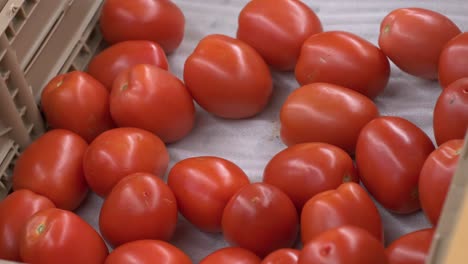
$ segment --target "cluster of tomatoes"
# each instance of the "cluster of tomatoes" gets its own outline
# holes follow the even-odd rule
[[[221,232],[232,247],[223,248],[205,257],[200,263],[300,263],[361,263],[424,263],[435,228],[420,230],[401,237],[385,248],[382,219],[371,196],[391,213],[410,214],[422,209],[434,226],[438,221],[463,142],[468,123],[468,33],[464,33],[448,18],[436,12],[418,8],[403,8],[392,11],[382,21],[378,47],[355,34],[339,31],[324,32],[319,18],[310,7],[298,0],[252,0],[240,11],[237,38],[217,34],[205,36],[184,64],[183,82],[170,72],[166,55],[175,51],[183,39],[185,24],[184,13],[170,0],[106,0],[103,5],[100,27],[108,46],[92,59],[86,72],[75,71],[57,76],[48,83],[41,96],[41,107],[51,129],[24,150],[16,163],[13,174],[13,191],[0,205],[0,258],[31,263],[191,263],[190,257],[169,243],[176,229],[179,213],[203,232]],[[262,182],[253,183],[239,166],[221,157],[201,156],[180,160],[168,171],[170,157],[165,145],[181,140],[191,132],[196,120],[195,102],[205,111],[224,119],[242,119],[254,117],[268,105],[273,92],[271,70],[293,71],[301,87],[290,93],[280,110],[281,138],[287,147],[266,163]],[[381,116],[373,100],[387,87],[390,75],[390,60],[402,70],[416,77],[439,81],[443,90],[434,108],[434,132],[438,149],[420,128],[406,119],[394,116]],[[99,215],[99,232],[73,212],[82,204],[90,189],[104,199]],[[293,249],[299,234],[303,246],[301,250]],[[104,240],[114,248],[110,254]]]

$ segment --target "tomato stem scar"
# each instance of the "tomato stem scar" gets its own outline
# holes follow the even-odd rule
[[[36,231],[38,235],[42,234],[45,230],[46,227],[45,224],[40,224],[36,229]]]
[[[384,27],[384,31],[383,29],[384,33],[386,33],[386,34],[390,32],[391,28],[391,26],[392,25],[388,24]]]
[[[61,80],[57,83],[56,87],[59,87],[63,84],[63,80]]]
[[[126,91],[124,90],[128,89],[128,83],[124,83],[121,87],[120,90],[122,91]]]

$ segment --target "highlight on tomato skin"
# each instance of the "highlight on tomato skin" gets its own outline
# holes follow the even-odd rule
[[[297,264],[299,258],[300,250],[296,249],[288,248],[284,248],[275,251],[271,253],[264,258],[260,264],[280,264],[278,263],[285,264]]]
[[[261,259],[257,255],[250,251],[246,249],[239,247],[225,247],[227,248],[222,248],[215,251],[211,253],[201,260],[198,264],[217,264],[221,263],[228,264],[235,264],[239,263],[246,264],[261,264]]]

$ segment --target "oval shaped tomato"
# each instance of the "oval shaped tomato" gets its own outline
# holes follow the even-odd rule
[[[114,80],[119,73],[130,68],[138,64],[150,64],[161,68],[167,70],[169,66],[164,50],[157,43],[146,40],[130,40],[128,41],[120,42],[107,48],[92,58],[88,65],[87,72],[99,81],[110,91]]]
[[[301,47],[305,40],[311,35],[322,32],[322,25],[315,12],[304,3],[298,0],[278,0],[273,2],[269,0],[253,0],[246,5],[239,14],[238,21],[237,38],[245,42],[257,50],[262,56],[268,64],[279,70],[293,70],[298,59]]]
[[[349,155],[341,149],[330,144],[313,142],[315,143],[305,143],[294,145],[285,149],[277,154],[270,160],[265,168],[263,175],[263,181],[279,188],[289,196],[295,205],[299,213],[302,209],[304,204],[315,195],[321,192],[336,188],[344,182],[352,181],[357,182],[359,181],[354,165],[353,161]]]
[[[88,145],[85,140],[76,134],[70,131],[61,129],[56,129],[45,133],[26,148],[16,162],[13,174],[13,190],[28,189],[36,193],[47,197],[59,208],[69,210],[73,210],[79,207],[85,198],[88,192],[88,186],[85,179],[83,168],[83,158],[87,149]]]
[[[409,121],[399,117],[388,116],[377,118],[367,124],[362,130],[357,142],[356,153],[356,160],[361,179],[367,189],[382,206],[391,211],[397,213],[406,214],[411,213],[420,209],[418,185],[419,175],[424,162],[430,153],[434,150],[434,146],[429,137],[418,127]]]
[[[106,0],[103,5],[99,22],[101,31],[106,42],[111,44],[128,40],[150,40],[159,43],[166,52],[172,52],[179,46],[183,39],[185,26],[185,16],[175,3],[169,0],[136,0],[131,1],[125,0]]]
[[[25,226],[20,245],[20,255],[22,260],[27,263],[47,264],[54,263],[60,263],[81,264],[85,263],[94,264],[98,264],[103,263],[108,254],[108,249],[104,242],[97,232],[87,223],[77,215],[69,211],[55,208],[48,208],[37,213],[29,219]]]
[[[217,264],[221,263],[226,264],[260,264],[261,260],[258,256],[251,252],[243,248],[237,247],[226,247],[228,248],[223,248],[216,251],[210,254],[200,261],[199,264]]]
[[[252,251],[259,256],[263,257],[275,250],[286,247],[292,246],[297,236],[298,230],[298,217],[297,212],[290,198],[277,187],[264,183],[254,183],[241,188],[230,200],[224,210],[222,218],[222,228],[224,237],[230,244],[239,246]]]
[[[306,40],[302,46],[300,54],[295,70],[296,79],[302,85],[319,82],[330,83],[347,87],[367,96],[370,98],[374,98],[383,91],[387,84],[390,76],[390,65],[388,59],[382,51],[371,43],[364,39],[351,33],[339,31],[330,31],[313,35]]]
[[[468,69],[466,66],[466,62],[468,59],[468,32],[464,32],[455,37],[448,42],[443,49],[440,55],[438,69],[439,67],[439,81],[443,89],[452,83],[457,80],[468,76]]]
[[[261,264],[297,264],[300,252],[300,250],[288,248],[283,248],[285,249],[280,249],[275,251],[271,253],[266,257],[262,260]]]
[[[384,264],[389,263],[384,250],[382,243],[365,230],[361,228],[353,226],[343,226],[325,232],[306,244],[304,246],[299,256],[298,264],[326,264],[330,263],[337,264]]]
[[[200,41],[194,51],[187,59],[184,66],[184,80],[187,87],[195,100],[203,109],[217,116],[225,118],[237,119],[250,117],[256,115],[264,109],[270,99],[272,92],[272,79],[271,74],[267,65],[261,56],[251,47],[242,41],[227,36],[214,34],[207,36]]]
[[[242,187],[250,183],[248,176],[244,173],[242,169],[235,164],[225,159],[210,156],[188,158],[180,161],[173,166],[168,175],[168,184],[175,194],[180,212],[187,220],[200,229],[207,232],[221,232],[221,222],[223,211],[230,198]]]
[[[439,57],[445,44],[457,35],[461,33],[460,28],[447,17],[437,12],[431,10],[420,8],[400,8],[392,11],[383,19],[380,26],[379,45],[383,52],[402,70],[412,75],[428,79],[438,79],[438,67]]]
[[[90,145],[83,158],[83,166],[86,179],[91,189],[97,194],[103,197],[107,195],[118,181],[131,173],[142,172],[152,173],[158,176],[163,177],[168,165],[169,159],[169,155],[165,145],[157,136],[145,130],[136,128],[116,128],[107,131],[98,136]]]
[[[357,139],[360,131],[364,125],[380,115],[377,106],[368,98],[348,88],[326,83],[315,83],[300,87],[292,92],[287,98],[280,111],[281,132],[281,139],[287,146],[305,142],[323,142],[338,146],[350,153],[354,152]]]
[[[344,225],[354,225],[365,229],[378,239],[383,241],[383,224],[379,213],[369,194],[357,183],[344,183],[335,190],[329,190],[316,195],[308,201],[304,206],[301,215],[301,236],[303,245],[312,240],[323,232]]]
[[[429,250],[431,245],[434,232],[434,228],[420,230],[406,234],[393,242],[386,248],[386,253],[389,260],[389,264],[425,264],[427,258],[429,254]]]
[[[433,126],[434,134],[437,144],[440,145],[449,140],[454,139],[463,139],[468,129],[468,78],[463,78],[454,82],[445,88],[437,99],[433,114]]]

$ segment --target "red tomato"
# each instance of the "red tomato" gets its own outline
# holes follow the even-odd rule
[[[110,110],[113,118],[119,127],[136,127],[148,130],[159,136],[164,142],[169,143],[180,140],[192,130],[195,120],[195,108],[191,95],[180,80],[170,73],[153,65],[144,64],[140,64],[132,67],[128,70],[121,72],[115,79],[110,99]]]
[[[271,253],[266,257],[262,260],[261,264],[297,264],[300,252],[300,250],[287,248],[283,248],[285,249],[280,249],[275,251]]]
[[[204,157],[195,157],[182,160],[175,164],[170,171],[168,177],[168,184],[175,194],[180,212],[186,219],[197,227],[204,231],[211,232],[221,232],[221,222],[223,211],[230,198],[242,187],[250,183],[247,175],[235,164],[227,160],[216,157],[206,156]]]
[[[456,169],[461,151],[463,147],[463,140],[450,140],[441,145],[438,149],[434,150],[426,159],[420,173],[419,184],[419,190],[421,205],[423,210],[431,222],[435,225],[437,224],[448,192],[451,181]]]
[[[449,140],[454,139],[463,139],[468,128],[468,78],[463,78],[454,82],[445,88],[440,95],[435,106],[433,116],[433,126],[435,138],[438,145],[440,145]]]
[[[323,142],[338,146],[350,153],[354,152],[357,139],[360,131],[364,125],[380,115],[376,105],[368,98],[350,89],[332,84],[322,83],[314,83],[302,87],[292,92],[285,101],[280,111],[281,131],[281,138],[286,145],[292,145],[304,142]]]
[[[321,234],[313,240],[307,243],[302,250],[299,256],[298,264],[371,264],[385,264],[389,263],[384,250],[383,244],[365,230],[354,226],[344,226],[327,231]]]
[[[251,117],[257,114],[263,110],[267,104],[272,94],[272,78],[268,66],[259,54],[251,47],[242,41],[223,35],[209,35],[201,40],[194,51],[187,59],[184,66],[184,79],[187,87],[198,104],[207,111],[220,117],[236,119]]]
[[[352,158],[346,152],[339,148],[325,143],[302,143],[287,148],[275,155],[269,162],[265,168],[263,176],[263,181],[279,188],[289,196],[295,205],[299,213],[307,201],[315,195],[326,190],[335,189],[344,182],[352,181],[357,182],[359,181]]]
[[[42,210],[55,207],[55,205],[46,197],[36,194],[29,190],[19,190],[6,197],[0,204],[0,259],[15,261],[21,261],[19,253],[19,247],[22,230],[29,218],[36,213]]]
[[[445,46],[440,55],[438,69],[439,67],[439,81],[442,87],[446,87],[452,83],[457,80],[468,76],[468,67],[466,67],[466,62],[468,59],[468,32],[464,32],[459,35],[448,42]]]
[[[134,128],[117,128],[105,132],[98,136],[90,145],[84,156],[83,165],[86,179],[92,190],[97,194],[101,196],[106,196],[117,182],[124,177],[132,173],[141,172],[147,172],[163,177],[168,165],[169,159],[169,155],[163,142],[155,135],[145,130]]]
[[[100,211],[99,226],[101,233],[106,240],[115,247],[125,243],[137,240],[149,239],[162,240],[168,240],[173,236],[176,226],[178,215],[176,200],[174,195],[169,187],[165,184],[163,180],[156,176],[148,173],[134,173],[124,178],[116,184],[105,200]]]
[[[390,74],[390,65],[388,59],[382,51],[371,43],[364,39],[351,33],[338,31],[330,31],[313,35],[304,42],[295,70],[296,78],[301,85],[318,82],[332,83],[353,89],[371,98],[375,97],[383,91],[388,82]]]
[[[247,43],[257,50],[267,63],[280,70],[293,70],[298,59],[301,47],[305,40],[311,35],[322,32],[322,26],[320,21],[315,12],[304,3],[298,0],[278,0],[273,2],[270,0],[252,0],[242,10],[238,19],[238,23],[237,38]]]
[[[13,173],[13,190],[28,189],[36,193],[47,197],[59,208],[69,210],[74,210],[82,203],[88,192],[88,186],[85,179],[83,169],[83,157],[88,146],[85,140],[76,134],[67,130],[55,129],[44,134],[26,148],[17,161]]]
[[[381,21],[379,40],[379,45],[383,52],[402,70],[412,75],[429,79],[438,79],[438,67],[439,57],[444,46],[449,41],[454,37],[461,33],[460,28],[447,17],[439,13],[430,10],[419,8],[400,8],[392,11]]]
[[[26,224],[20,243],[20,255],[22,260],[27,263],[44,264],[58,263],[81,264],[85,263],[90,264],[98,264],[103,263],[108,254],[108,249],[104,242],[97,232],[87,223],[78,216],[72,212],[55,208],[51,208],[40,211],[30,218]]]
[[[99,23],[101,31],[106,42],[111,44],[128,40],[150,40],[159,43],[166,52],[171,52],[177,48],[183,40],[185,24],[185,19],[184,15],[177,5],[169,0],[135,0],[131,1],[125,0],[106,0],[103,5]]]
[[[163,49],[155,42],[144,40],[132,40],[118,43],[107,48],[93,58],[88,65],[88,73],[102,83],[110,92],[114,80],[120,72],[138,64],[151,64],[166,70],[168,69],[168,62]]]
[[[231,244],[240,246],[253,252],[262,257],[278,249],[292,246],[297,236],[298,230],[298,217],[297,212],[290,198],[277,187],[264,183],[253,183],[242,188],[231,198],[224,210],[222,218],[222,228],[225,239]]]
[[[376,207],[368,193],[357,183],[344,183],[335,190],[326,191],[319,194],[310,199],[304,206],[301,215],[301,236],[303,245],[315,238],[323,232],[338,227],[345,225],[354,225],[365,229],[378,239],[383,241],[383,227],[380,215]]]
[[[418,127],[404,118],[387,116],[375,119],[366,125],[362,130],[357,143],[356,154],[356,160],[361,179],[367,189],[376,199],[380,203],[389,210],[396,213],[406,214],[414,212],[420,209],[418,185],[419,175],[424,162],[429,154],[434,150],[434,146],[429,137]]]
[[[389,260],[389,264],[425,264],[427,259],[434,232],[434,228],[430,228],[413,232],[405,235],[396,240],[391,244],[387,247],[386,252]]]
[[[251,252],[245,249],[238,247],[226,247],[228,248],[223,248],[216,251],[207,256],[201,260],[199,264],[221,264],[219,263],[228,264],[260,264],[261,260],[258,256]]]

